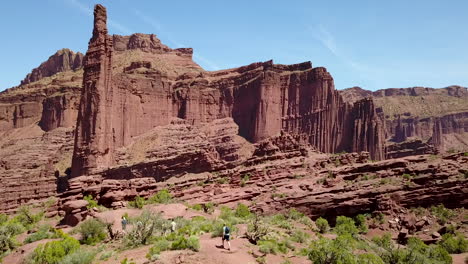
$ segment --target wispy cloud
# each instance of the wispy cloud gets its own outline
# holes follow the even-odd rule
[[[76,8],[82,13],[88,16],[93,16],[93,10],[80,2],[79,0],[67,0],[69,4],[70,4]],[[129,29],[121,24],[111,19],[108,19],[107,22],[109,26],[116,30],[120,33],[126,35],[132,34],[133,31]]]
[[[153,27],[159,35],[164,35],[166,40],[170,43],[167,44],[175,48],[187,47],[183,44],[172,37],[170,33],[166,31],[161,23],[155,19],[146,15],[139,10],[134,9],[134,14],[138,17],[143,21]],[[216,63],[209,59],[203,56],[196,52],[194,52],[193,57],[196,60],[200,62],[210,70],[219,70],[220,68]]]
[[[323,25],[319,24],[318,26],[313,27],[309,27],[309,29],[312,33],[314,38],[317,40],[328,50],[336,57],[349,67],[356,71],[359,75],[361,79],[365,79],[373,83],[377,87],[382,86],[382,79],[377,79],[377,76],[382,77],[383,70],[364,64],[353,59],[338,45],[333,34]]]

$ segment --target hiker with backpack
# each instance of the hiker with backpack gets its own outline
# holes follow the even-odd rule
[[[223,228],[222,245],[224,249],[224,241],[226,240],[228,245],[228,249],[229,251],[231,250],[230,239],[230,231],[229,227],[225,224],[224,223]]]
[[[126,228],[128,221],[125,216],[122,216],[121,225],[122,223],[122,229],[124,233],[126,230]]]

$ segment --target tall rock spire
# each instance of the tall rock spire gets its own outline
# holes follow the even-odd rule
[[[84,66],[83,87],[80,104],[77,122],[74,153],[72,163],[72,176],[77,176],[91,173],[95,169],[108,167],[111,163],[113,151],[113,139],[111,114],[113,97],[111,66],[113,46],[112,39],[107,33],[107,27],[106,22],[107,18],[106,9],[101,5],[96,5],[94,9],[94,26],[92,38],[90,40],[87,52],[84,59]]]

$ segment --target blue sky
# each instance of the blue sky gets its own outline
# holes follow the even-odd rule
[[[154,33],[167,45],[173,48],[182,47],[194,47],[194,60],[207,70],[213,70],[236,67],[259,61],[273,60],[277,63],[287,64],[309,61],[315,66],[325,66],[334,78],[336,88],[340,89],[357,86],[373,90],[385,88],[418,86],[443,87],[455,84],[468,87],[468,1],[435,1],[429,0],[395,1],[292,1],[243,1],[214,1],[100,0],[24,0],[2,2],[0,12],[0,33],[2,37],[0,53],[0,90],[19,84],[25,75],[59,49],[64,48],[85,52],[92,30],[92,17],[90,11],[95,3],[101,3],[107,7],[110,33],[124,35],[137,32]]]

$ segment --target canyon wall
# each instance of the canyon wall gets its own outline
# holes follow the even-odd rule
[[[468,89],[460,86],[450,86],[440,89],[422,87],[404,88],[393,88],[380,90],[373,92],[356,87],[340,91],[343,97],[350,102],[372,97],[377,107],[382,108],[385,121],[387,139],[389,144],[387,158],[392,158],[398,156],[441,152],[468,151]],[[396,153],[399,149],[403,150],[400,154]]]
[[[115,149],[130,144],[133,138],[157,126],[166,125],[175,117],[187,120],[193,124],[210,122],[216,119],[231,117],[239,127],[239,134],[253,143],[286,131],[299,136],[322,152],[353,151],[369,151],[374,159],[384,158],[383,133],[383,122],[376,113],[372,100],[364,100],[353,104],[345,103],[334,88],[333,79],[324,67],[313,68],[310,62],[293,65],[277,65],[270,61],[222,71],[206,72],[193,62],[191,49],[171,49],[164,45],[153,35],[135,34],[131,36],[111,36],[107,34],[106,19],[106,9],[98,4],[95,9],[94,29],[84,61],[84,72],[83,87],[77,124],[77,130],[72,170],[72,176],[88,174],[115,165]]]

